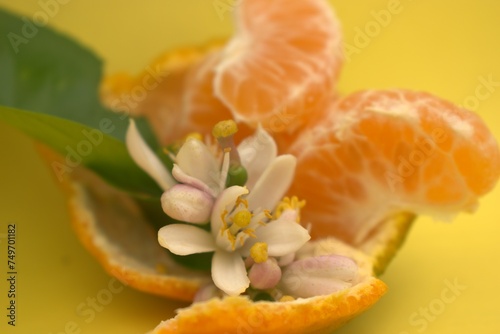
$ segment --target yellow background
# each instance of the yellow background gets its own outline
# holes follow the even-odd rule
[[[63,197],[48,170],[39,160],[29,138],[0,123],[0,237],[5,237],[7,223],[17,223],[18,298],[17,327],[6,327],[6,292],[4,274],[6,261],[5,238],[0,245],[0,333],[71,333],[71,321],[84,333],[142,333],[154,327],[160,320],[171,317],[174,309],[184,305],[139,293],[129,288],[112,295],[112,300],[97,313],[94,319],[76,314],[77,307],[103,292],[110,280],[93,258],[84,251],[70,229]],[[364,88],[402,87],[428,91],[460,104],[473,101],[481,77],[487,79],[490,74],[495,82],[500,82],[500,2],[493,0],[468,1],[464,0],[401,0],[398,13],[392,15],[387,25],[376,32],[377,24],[372,12],[388,9],[390,1],[366,1],[332,0],[342,23],[346,43],[359,49],[344,67],[339,86],[342,94]],[[451,224],[438,223],[426,218],[418,219],[405,245],[382,278],[389,285],[390,291],[375,307],[350,323],[336,333],[430,334],[459,333],[500,333],[500,273],[498,257],[500,253],[500,226],[499,222],[500,186],[483,199],[478,212],[474,216],[462,214]],[[214,9],[212,0],[98,1],[69,0],[50,21],[50,25],[80,41],[105,59],[107,73],[122,70],[139,71],[163,49],[204,42],[214,37],[228,36],[231,30],[231,17],[229,12],[221,19]],[[500,86],[495,86],[488,97],[483,96],[475,108],[496,135],[500,139]],[[42,9],[37,1],[0,0],[0,5],[30,17]],[[441,297],[447,283],[456,281],[466,287],[451,303],[445,303]],[[373,29],[368,41],[360,41],[359,30]],[[428,320],[418,314],[431,306]]]

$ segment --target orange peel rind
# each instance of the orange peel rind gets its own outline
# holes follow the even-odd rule
[[[290,334],[329,333],[338,328],[373,305],[386,291],[386,285],[378,279],[372,277],[352,288],[330,295],[284,302],[254,302],[244,297],[228,297],[224,299],[213,299],[206,302],[195,304],[188,308],[179,310],[175,318],[162,322],[153,330],[152,334],[187,334],[199,332],[202,327],[205,334],[233,333],[246,331],[257,334]]]
[[[143,217],[138,206],[124,193],[108,185],[93,173],[83,168],[77,168],[61,185],[67,198],[72,226],[83,245],[100,263],[107,272],[129,286],[141,291],[174,299],[192,301],[198,289],[210,282],[210,276],[187,269],[173,262],[156,242],[156,234]],[[349,256],[355,260],[360,268],[360,276],[357,283],[351,288],[328,295],[282,302],[253,302],[245,296],[229,297],[197,303],[188,308],[179,310],[177,317],[161,322],[152,333],[195,333],[202,325],[205,333],[217,333],[232,332],[250,327],[253,333],[327,333],[341,326],[373,305],[386,293],[387,287],[382,281],[373,276],[373,268],[374,258],[335,239],[330,238],[313,242],[298,253],[298,257],[318,256],[328,254],[335,254]],[[46,162],[61,161],[61,156],[42,145],[37,145],[38,152]],[[391,240],[383,232],[379,240]],[[373,247],[380,253],[382,248]]]

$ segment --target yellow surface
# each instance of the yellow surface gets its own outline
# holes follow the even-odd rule
[[[70,229],[63,199],[49,170],[42,165],[28,138],[0,123],[0,279],[0,333],[142,333],[154,327],[160,320],[172,317],[174,309],[183,305],[153,297],[115,285],[108,286],[111,280],[80,245]],[[363,88],[403,87],[431,92],[460,104],[468,102],[484,119],[500,139],[500,50],[499,45],[500,21],[500,2],[492,0],[464,1],[429,1],[403,0],[383,26],[376,21],[372,11],[394,9],[391,4],[399,1],[364,1],[332,0],[344,27],[345,42],[351,46],[351,56],[341,75],[340,90],[344,93]],[[500,251],[500,186],[482,201],[476,215],[459,215],[453,224],[437,223],[425,218],[419,219],[402,250],[382,278],[391,290],[375,307],[337,332],[341,334],[379,333],[392,334],[499,333],[500,270],[497,265]],[[49,24],[76,38],[103,57],[107,71],[127,70],[139,71],[162,50],[186,44],[198,43],[230,34],[230,12],[221,19],[213,7],[214,0],[160,0],[140,2],[72,0],[61,6]],[[7,259],[5,237],[9,222],[17,225],[17,266],[18,276],[17,323],[15,328],[6,325],[7,289],[5,276]],[[0,0],[0,4],[30,17],[42,9],[37,1]],[[372,36],[362,41],[359,31],[369,28]],[[454,293],[447,286],[455,282],[465,288]],[[489,77],[499,84],[478,88]]]

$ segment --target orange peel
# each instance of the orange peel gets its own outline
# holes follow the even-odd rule
[[[395,236],[407,232],[413,216],[401,215],[385,223],[388,228],[373,234],[374,242],[365,248],[373,254],[367,254],[333,238],[318,240],[309,244],[298,253],[298,257],[317,256],[331,254],[348,256],[356,261],[360,269],[358,280],[353,287],[329,295],[279,302],[253,302],[247,296],[229,297],[196,303],[190,307],[179,310],[177,317],[161,322],[152,333],[195,333],[202,325],[205,333],[233,332],[239,328],[251,328],[254,333],[327,333],[341,326],[376,303],[387,291],[386,285],[374,275],[374,270],[380,271],[380,263],[387,263],[388,253],[391,257],[399,244],[394,242]],[[67,198],[72,226],[83,245],[100,263],[107,272],[129,286],[148,293],[185,301],[192,301],[197,291],[211,280],[209,275],[184,268],[171,260],[157,242],[155,232],[143,216],[137,204],[124,193],[107,184],[89,170],[81,167],[76,169],[60,184]],[[55,161],[62,161],[62,156],[38,143],[37,149],[41,157],[49,164]]]

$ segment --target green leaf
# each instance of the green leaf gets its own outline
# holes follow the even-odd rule
[[[64,156],[64,163],[54,162],[50,165],[59,179],[80,165],[87,167],[95,172],[110,183],[123,189],[137,196],[150,196],[159,197],[162,192],[158,185],[136,165],[129,155],[124,143],[108,135],[113,124],[111,120],[102,124],[109,124],[96,130],[81,124],[52,116],[43,114],[0,106],[0,120],[12,125],[38,141],[46,144]]]
[[[82,164],[92,170],[117,187],[136,194],[158,195],[158,188],[151,179],[131,161],[123,144],[111,138],[113,137],[123,142],[125,132],[129,122],[127,115],[119,115],[103,108],[99,100],[98,92],[102,74],[102,63],[95,55],[74,41],[48,28],[39,26],[25,18],[21,18],[0,10],[0,100],[0,104],[14,108],[34,111],[37,113],[25,113],[15,116],[11,111],[3,113],[1,117],[12,125],[52,147],[69,159],[79,160],[69,151],[78,149],[74,145],[84,145],[83,129],[82,125],[96,129],[105,134],[102,146],[96,147],[88,157],[82,157]],[[151,130],[144,120],[139,120],[137,125],[141,128],[141,133],[152,147],[158,146]],[[60,175],[72,169],[60,165],[55,174]],[[67,126],[64,120],[80,123]],[[43,117],[50,115],[58,118]]]
[[[102,75],[102,61],[90,51],[71,39],[47,27],[42,27],[28,20],[0,10],[0,105],[43,113],[74,121],[95,128],[99,128],[103,118],[110,119],[114,125],[114,130],[107,135],[123,140],[128,123],[128,116],[114,113],[103,107],[100,102],[98,93]],[[143,136],[150,145],[155,146],[156,141],[151,130],[145,121],[141,120],[138,125]]]
[[[101,105],[98,93],[102,75],[102,62],[93,53],[69,38],[46,27],[41,27],[24,18],[17,17],[0,9],[0,121],[4,121],[57,151],[64,157],[65,164],[52,163],[52,169],[59,178],[70,172],[78,165],[84,166],[95,172],[111,184],[132,194],[151,224],[157,229],[175,221],[164,214],[159,198],[161,190],[154,181],[141,170],[131,159],[123,142],[129,118],[112,112]],[[159,148],[153,133],[145,120],[136,120],[142,136],[170,169],[173,162]],[[179,262],[189,267],[204,270],[210,269],[212,253],[182,257],[173,257]]]

